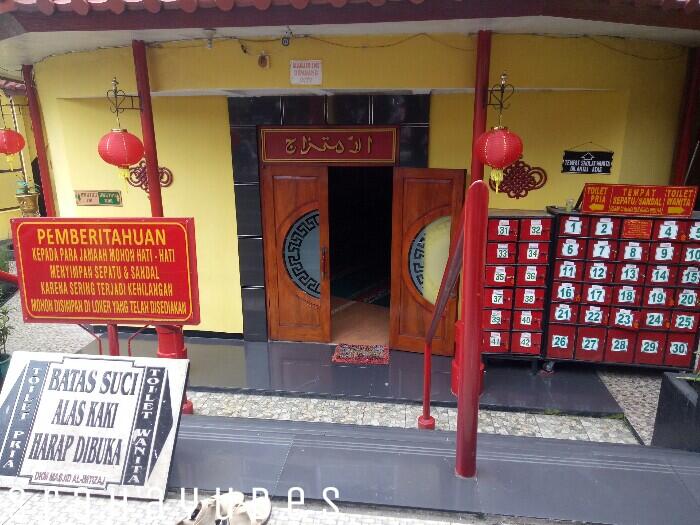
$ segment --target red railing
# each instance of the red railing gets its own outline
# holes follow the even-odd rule
[[[424,344],[424,385],[423,412],[418,419],[418,427],[422,429],[434,429],[436,423],[430,413],[432,342],[440,321],[445,314],[447,304],[455,289],[461,271],[462,274],[462,305],[461,328],[455,335],[455,361],[458,365],[453,367],[453,374],[457,373],[457,378],[453,378],[453,384],[458,385],[457,458],[456,471],[459,476],[472,477],[476,473],[476,436],[478,416],[478,406],[482,377],[481,352],[482,342],[480,326],[483,297],[486,239],[488,215],[488,189],[483,181],[476,181],[469,187],[456,234],[454,238]],[[465,235],[465,224],[469,224],[469,234]]]

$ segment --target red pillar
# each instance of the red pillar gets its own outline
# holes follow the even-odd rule
[[[41,190],[45,206],[47,216],[51,217],[56,216],[56,209],[55,207],[48,163],[39,102],[33,77],[33,65],[22,65],[22,71],[27,97],[33,134],[37,153],[41,184]]]
[[[107,324],[108,336],[108,343],[110,356],[120,356],[119,349],[118,330],[116,324]]]
[[[161,191],[154,123],[152,110],[150,85],[145,42],[137,40],[132,41],[132,47],[138,96],[140,101],[142,134],[145,153],[149,200],[153,217],[164,217]],[[158,347],[157,356],[163,358],[187,358],[187,350],[185,346],[182,327],[173,325],[156,326],[156,331],[158,335]],[[193,414],[192,402],[185,396],[183,400],[182,412],[188,414]]]
[[[681,119],[673,169],[673,184],[680,185],[684,183],[690,160],[694,147],[692,141],[695,124],[698,116],[698,98],[700,94],[700,54],[697,47],[689,50],[685,90],[681,105]]]
[[[491,31],[478,31],[477,40],[476,69],[472,137],[471,181],[482,180],[484,175],[484,166],[473,153],[474,146],[476,141],[486,130],[489,81],[490,60],[491,48]]]
[[[456,445],[456,474],[463,477],[472,477],[476,475],[476,453],[479,399],[481,387],[481,361],[482,345],[481,318],[483,307],[484,273],[485,269],[487,225],[488,217],[488,188],[484,181],[476,181],[470,186],[467,196],[465,218],[465,224],[470,225],[465,233],[462,269],[462,340],[458,392],[458,405]]]

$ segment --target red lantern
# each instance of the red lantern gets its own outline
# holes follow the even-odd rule
[[[6,155],[13,155],[21,151],[25,145],[25,138],[18,132],[8,128],[0,129],[0,153],[4,153]]]
[[[503,169],[512,164],[519,159],[522,154],[523,148],[522,141],[518,135],[510,131],[505,127],[496,127],[480,135],[475,144],[475,153],[483,164],[490,166],[492,169],[490,177],[495,183],[497,193],[500,184],[503,179]]]
[[[144,147],[140,139],[125,129],[113,129],[112,131],[101,138],[98,144],[98,152],[101,158],[109,164],[116,166],[122,170],[122,175],[127,179],[129,166],[138,163],[142,158],[144,154]]]

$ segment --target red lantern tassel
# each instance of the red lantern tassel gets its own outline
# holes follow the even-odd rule
[[[499,191],[499,187],[504,178],[504,174],[502,169],[493,168],[491,171],[490,176],[491,180],[493,180],[495,184],[496,192],[497,194]]]

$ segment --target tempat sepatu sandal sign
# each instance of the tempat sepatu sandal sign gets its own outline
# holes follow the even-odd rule
[[[162,500],[165,493],[180,415],[188,368],[188,360],[74,355],[52,353],[14,352],[0,398],[0,486],[18,489],[51,490],[96,494],[141,499]]]

